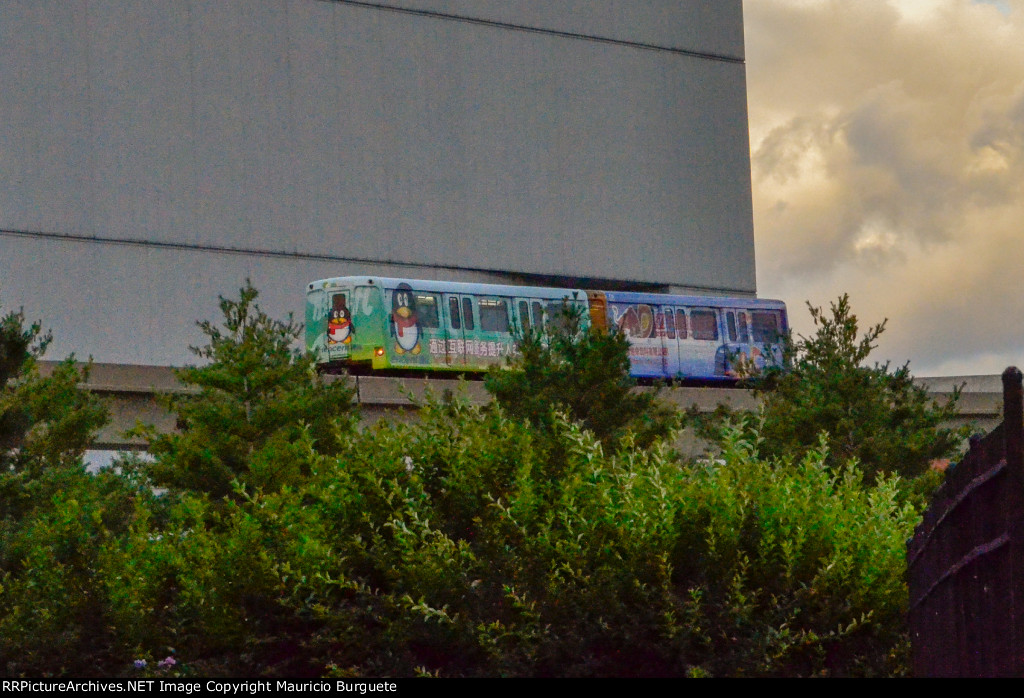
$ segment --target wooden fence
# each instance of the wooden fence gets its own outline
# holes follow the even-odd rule
[[[907,547],[910,602],[909,617],[914,675],[919,676],[1024,676],[1024,470],[1022,466],[1022,435],[1024,420],[1022,409],[1022,373],[1012,366],[1003,373],[1004,422],[985,437],[975,437],[964,459],[951,469]]]

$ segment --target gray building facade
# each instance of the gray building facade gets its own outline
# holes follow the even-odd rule
[[[55,332],[50,359],[70,353],[112,363],[179,365],[193,360],[186,347],[201,341],[194,320],[217,317],[217,294],[233,295],[248,276],[261,291],[262,306],[276,315],[302,311],[305,284],[312,279],[352,274],[742,294],[755,293],[754,261],[741,0],[158,0],[6,0],[0,4],[0,303],[4,311],[21,306]]]

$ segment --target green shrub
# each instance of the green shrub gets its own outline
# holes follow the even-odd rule
[[[0,321],[0,520],[17,520],[41,501],[47,500],[53,490],[46,476],[46,470],[81,470],[84,452],[96,433],[108,420],[107,408],[98,398],[78,388],[78,384],[87,378],[88,369],[80,373],[72,357],[57,365],[48,377],[40,374],[38,363],[51,339],[49,334],[42,333],[39,322],[26,327],[23,313],[8,313]]]
[[[526,426],[501,414],[456,403],[425,405],[422,424],[367,432],[333,463],[326,459],[304,497],[324,526],[321,552],[344,562],[332,588],[321,583],[312,605],[293,595],[285,602],[296,611],[325,619],[308,653],[347,674],[491,676],[873,675],[899,671],[905,604],[903,546],[917,516],[910,507],[897,505],[894,481],[867,487],[855,465],[832,471],[821,448],[798,462],[763,460],[734,433],[725,446],[722,462],[693,467],[680,465],[666,448],[638,449],[627,443],[610,455],[594,437],[561,417],[552,425],[559,449],[540,449]],[[543,459],[564,458],[557,466]]]
[[[243,290],[241,302],[224,301],[227,332],[204,326],[211,338],[209,373],[194,374],[201,393],[179,405],[182,433],[154,439],[157,464],[126,458],[120,472],[88,477],[72,454],[41,448],[35,462],[64,464],[4,482],[23,504],[0,528],[0,666],[8,675],[483,676],[830,676],[900,674],[905,646],[904,544],[917,517],[900,499],[896,477],[865,480],[861,466],[833,458],[826,440],[768,456],[760,422],[728,429],[717,460],[684,464],[666,445],[671,423],[646,430],[599,399],[590,413],[575,413],[554,392],[542,403],[473,407],[457,398],[427,401],[415,422],[353,430],[344,400],[326,404],[329,393],[287,349],[291,329],[249,309],[256,292]],[[550,375],[567,397],[590,370],[558,382],[559,371],[572,373],[568,344],[562,357],[530,359],[508,374],[517,386]],[[626,387],[620,370],[604,373],[609,396]],[[156,496],[150,475],[173,488]],[[606,347],[582,361],[618,355]],[[291,384],[274,385],[271,375],[290,376]],[[592,349],[597,337],[578,335]]]

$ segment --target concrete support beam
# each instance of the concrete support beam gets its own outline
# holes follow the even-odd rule
[[[145,445],[138,439],[125,437],[124,433],[139,421],[153,425],[160,431],[174,430],[174,417],[161,405],[161,397],[171,394],[190,394],[198,391],[181,385],[170,367],[106,364],[93,364],[82,387],[108,398],[112,421],[98,435],[96,449],[122,449],[141,448]],[[416,407],[430,391],[438,397],[451,390],[463,395],[473,404],[485,404],[490,398],[481,381],[457,381],[417,378],[395,378],[372,376],[332,378],[352,382],[364,423],[370,424],[382,419],[410,421],[414,416]],[[961,416],[956,424],[971,423],[986,431],[995,427],[1001,419],[1001,392],[987,390],[993,385],[999,386],[998,377],[976,376],[950,379],[924,378],[919,381],[934,390],[929,395],[941,401],[952,396],[952,387],[967,383],[960,398]],[[684,410],[696,406],[700,412],[711,412],[721,403],[740,410],[754,410],[757,404],[756,397],[749,391],[725,388],[684,387],[662,390],[662,398]],[[56,362],[42,362],[41,368],[44,374],[52,371]]]

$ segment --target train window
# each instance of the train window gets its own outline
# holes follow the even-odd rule
[[[781,337],[779,318],[776,312],[758,312],[756,311],[751,313],[752,318],[753,336],[754,342],[763,343],[776,343],[780,341]]]
[[[687,323],[685,311],[681,308],[677,308],[675,314],[675,325],[677,334],[679,339],[686,339],[688,335]]]
[[[532,318],[534,326],[541,326],[544,321],[543,307],[541,302],[537,301],[533,301],[531,305],[532,311]]]
[[[479,304],[481,327],[481,331],[492,332],[509,333],[508,311],[505,300],[495,299],[480,299]]]
[[[700,340],[718,340],[718,329],[716,312],[712,310],[692,310],[690,313],[690,327],[692,331],[693,339]]]
[[[749,343],[749,337],[747,325],[747,313],[742,311],[737,313],[737,329],[738,341],[742,343]]]
[[[669,339],[675,339],[675,329],[673,311],[669,308],[663,308],[664,319],[664,323],[666,334]]]
[[[456,297],[449,297],[449,311],[451,328],[456,330],[461,329],[461,316],[459,304],[459,299]]]
[[[462,300],[464,326],[467,331],[472,331],[475,327],[475,323],[473,314],[472,301],[469,297],[464,297]]]
[[[351,321],[352,315],[348,305],[349,292],[340,293],[334,293],[330,295],[332,309],[328,312],[327,339],[328,345],[351,342]]]
[[[733,312],[726,312],[726,320],[728,336],[728,340],[731,342],[736,342],[737,340],[735,316]]]
[[[568,319],[566,314],[574,311],[574,308],[566,302],[552,302],[547,304],[545,312],[545,328],[559,330],[565,332],[568,328]]]
[[[438,308],[437,297],[431,294],[417,293],[415,295],[416,312],[418,323],[421,328],[439,328]]]
[[[524,333],[528,332],[531,326],[529,315],[529,305],[528,301],[522,300],[518,302],[518,308],[520,319],[520,325],[521,329]]]

